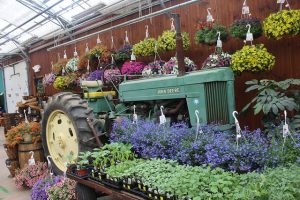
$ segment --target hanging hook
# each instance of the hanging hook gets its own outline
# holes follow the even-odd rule
[[[48,168],[50,172],[50,176],[52,179],[53,174],[51,161],[50,158],[52,159],[53,158],[49,155],[45,158],[47,158]]]
[[[233,111],[233,113],[232,114],[235,120],[235,122],[238,122],[237,118],[238,112],[237,111]]]
[[[86,49],[85,50],[87,54],[89,51],[88,43],[86,43]]]
[[[125,43],[129,44],[127,43],[129,43],[128,32],[129,31],[125,31]]]
[[[284,111],[285,121],[285,125],[287,125],[287,113],[285,109]]]
[[[210,13],[211,8],[207,8],[207,14],[208,12],[207,18],[207,22],[214,22],[213,15],[212,17],[211,11]]]
[[[25,122],[27,124],[29,124],[28,118],[27,117],[26,110],[24,110]]]
[[[111,34],[111,49],[115,48],[114,47],[114,38]]]
[[[172,18],[170,19],[171,23],[171,31],[175,31],[174,18]]]
[[[101,44],[103,42],[100,40],[99,33],[97,39],[97,44]]]
[[[221,40],[221,32],[219,31],[217,32],[218,38],[218,40]]]
[[[244,0],[243,5],[243,6],[247,6],[247,0]]]
[[[248,27],[248,33],[252,33],[250,32],[251,28],[251,24],[247,24],[246,27]]]
[[[77,57],[78,55],[77,49],[75,45],[74,52],[74,57]]]
[[[146,32],[145,37],[145,38],[149,38],[149,34],[148,25],[145,25]]]
[[[64,59],[67,59],[66,48],[64,51]]]

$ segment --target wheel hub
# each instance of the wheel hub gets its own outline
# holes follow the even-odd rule
[[[66,164],[70,155],[73,155],[73,160],[77,158],[79,150],[77,135],[74,127],[72,122],[68,116],[64,112],[60,110],[56,110],[51,113],[48,119],[47,124],[46,137],[48,149],[53,161],[58,168],[62,171],[66,171]]]

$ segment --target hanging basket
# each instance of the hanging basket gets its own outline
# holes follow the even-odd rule
[[[133,76],[129,76],[129,80],[130,79],[138,78],[139,77],[134,77],[135,74],[136,75],[141,75],[143,70],[145,66],[146,65],[142,62],[128,61],[130,62],[125,62],[122,66],[121,73],[124,75],[133,75]]]
[[[269,38],[272,38],[278,40],[284,37],[295,36],[299,34],[300,32],[300,10],[283,10],[272,14],[265,19],[263,23],[263,27],[265,35]]]
[[[157,50],[160,54],[161,53],[174,50],[176,49],[176,38],[175,40],[176,35],[176,31],[168,30],[166,31],[164,31],[161,36],[158,37],[157,44]],[[183,48],[184,50],[188,50],[190,46],[190,43],[189,34],[185,32],[184,32],[181,34],[183,43]]]
[[[263,30],[261,22],[258,18],[252,17],[250,18],[244,18],[237,20],[234,21],[230,28],[230,34],[235,38],[239,38],[245,40],[248,30],[247,25],[250,24],[251,26],[250,31],[253,35],[254,38],[257,38],[261,36],[263,32]]]
[[[156,60],[158,61],[153,61],[155,62],[150,63],[146,66],[144,68],[142,72],[142,75],[145,76],[159,75],[163,73],[163,66],[164,66],[166,62],[162,60]]]
[[[205,23],[200,23],[198,26],[198,30],[195,35],[195,40],[197,44],[203,44],[212,45],[216,44],[218,38],[217,33],[220,32],[220,37],[222,41],[226,41],[228,36],[227,28],[221,25],[204,22]]]
[[[122,79],[121,75],[121,71],[116,67],[111,67],[113,68],[107,69],[104,71],[104,80],[106,83],[110,83],[112,82],[118,84],[116,83],[120,83]]]

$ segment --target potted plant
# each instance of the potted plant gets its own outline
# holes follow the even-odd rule
[[[65,67],[68,61],[67,59],[60,59],[57,63],[53,64],[52,68],[52,72],[56,75],[61,75],[62,73],[62,71]]]
[[[273,38],[277,40],[287,36],[295,36],[299,34],[300,32],[300,11],[299,9],[297,10],[283,10],[276,13],[271,14],[265,19],[263,23],[263,27],[265,35],[269,38]]]
[[[132,50],[135,56],[142,57],[149,56],[153,56],[155,53],[155,48],[156,40],[153,38],[145,38],[144,40],[134,45],[133,46]]]
[[[231,64],[231,55],[220,50],[221,51],[217,51],[210,55],[209,56],[203,63],[202,65],[202,69],[209,69],[219,67],[229,67]]]
[[[76,191],[75,189],[76,185],[76,181],[73,180],[68,178],[64,178],[63,180],[57,183],[51,187],[46,190],[48,195],[48,199],[55,200],[67,200],[65,199],[72,200],[76,200]]]
[[[246,39],[246,35],[248,31],[248,29],[247,25],[250,24],[251,26],[250,31],[253,35],[253,38],[257,38],[261,36],[263,32],[262,24],[261,23],[259,19],[254,17],[249,17],[251,18],[244,18],[237,20],[234,21],[230,28],[230,32],[233,37],[238,38],[245,40]]]
[[[170,30],[166,30],[168,31],[164,31],[161,36],[158,37],[157,44],[157,51],[161,53],[169,51],[175,50],[176,46],[176,42],[175,38],[176,34],[176,31]],[[188,50],[190,46],[190,43],[189,34],[185,32],[184,32],[180,35],[182,35],[183,44],[183,48],[184,50]]]
[[[114,55],[114,59],[117,65],[119,66],[121,65],[125,62],[130,60],[131,58],[132,50],[132,46],[128,44],[125,44],[124,46],[117,51],[116,52]]]
[[[162,60],[157,60],[153,62],[148,64],[149,65],[145,66],[142,72],[142,75],[145,76],[158,75],[163,73],[162,71],[163,67],[166,62]]]
[[[48,74],[45,74],[44,78],[43,76],[43,86],[46,87],[53,84],[56,78],[56,75],[52,72]]]
[[[56,176],[52,177],[46,177],[48,178],[38,180],[33,186],[31,192],[31,199],[34,200],[46,200],[50,197],[49,196],[47,192],[47,188],[48,189],[59,182],[63,180],[62,179],[60,176]]]
[[[256,73],[257,72],[261,72],[271,70],[275,64],[275,57],[270,53],[269,53],[262,43],[258,45],[246,45],[240,50],[236,52],[232,55],[231,66],[232,70],[237,73],[241,73],[245,71]]]
[[[163,70],[163,74],[178,74],[178,64],[177,57],[172,57],[169,61],[165,63],[162,70]],[[185,68],[187,72],[193,71],[197,69],[197,67],[194,62],[187,57],[184,58]]]
[[[78,70],[78,66],[79,58],[77,57],[75,57],[71,59],[66,63],[65,70],[67,73],[72,73],[77,71]]]
[[[89,64],[92,70],[94,70],[98,68],[102,65],[103,65],[107,64],[110,58],[110,53],[106,46],[102,45],[98,45],[96,46],[88,52],[88,54]]]
[[[103,78],[104,76],[104,81],[107,83],[111,83],[118,84],[122,79],[121,72],[117,66],[111,65],[109,68],[104,71],[104,73]]]
[[[127,78],[131,79],[138,78],[138,76],[135,77],[134,75],[141,75],[143,70],[145,66],[146,65],[142,62],[131,61],[127,62],[126,62],[122,65],[121,72],[124,75],[129,75],[129,77]]]
[[[104,72],[102,71],[104,70],[98,69],[96,70],[92,72],[91,72],[87,78],[88,81],[90,81],[103,80]]]
[[[15,181],[15,183],[18,189],[27,188],[32,188],[37,181],[41,179],[43,179],[47,177],[49,173],[47,163],[38,162],[34,165],[27,165],[21,170],[16,172]]]
[[[89,168],[90,160],[92,153],[88,151],[84,152],[80,152],[78,156],[78,160],[76,164],[77,166],[76,171],[76,175],[82,177],[86,176],[88,175],[90,170]]]
[[[216,44],[218,38],[218,34],[216,33],[220,32],[220,37],[222,41],[226,41],[228,36],[228,34],[227,29],[223,26],[221,25],[204,22],[200,22],[198,26],[198,29],[195,35],[195,39],[196,43],[201,44],[213,45]]]
[[[60,76],[56,77],[55,82],[54,80],[53,86],[55,89],[60,90],[66,91],[74,89],[75,87],[79,85],[79,81],[77,75],[74,73],[72,73],[64,76]]]

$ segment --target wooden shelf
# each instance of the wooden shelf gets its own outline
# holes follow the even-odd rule
[[[145,198],[140,197],[125,191],[121,190],[117,190],[106,186],[98,182],[91,180],[82,179],[77,177],[70,174],[67,174],[67,177],[76,181],[78,181],[77,182],[101,192],[111,196],[117,199],[124,200],[142,200]]]

